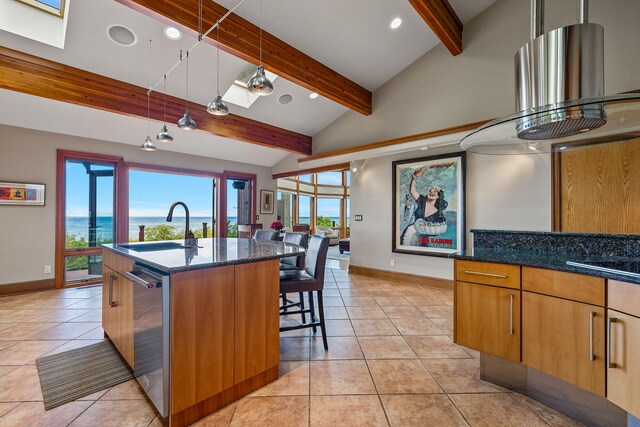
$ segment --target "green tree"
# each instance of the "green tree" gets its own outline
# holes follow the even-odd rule
[[[231,220],[227,220],[227,237],[231,238],[236,237],[238,237],[238,228],[237,224],[231,224]]]
[[[333,225],[333,221],[331,218],[320,215],[321,216],[317,216],[317,218],[316,225],[321,226],[331,226]]]

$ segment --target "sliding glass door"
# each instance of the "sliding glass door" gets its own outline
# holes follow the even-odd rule
[[[59,176],[58,191],[62,192],[58,197],[58,203],[62,204],[57,210],[63,214],[58,217],[58,240],[56,271],[56,286],[87,284],[100,282],[102,276],[102,250],[100,245],[116,241],[117,230],[116,209],[116,181],[119,159],[100,156],[86,155],[59,154],[58,170]]]

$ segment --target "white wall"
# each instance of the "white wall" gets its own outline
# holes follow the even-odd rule
[[[463,53],[455,58],[440,44],[397,75],[373,94],[373,114],[368,117],[349,111],[313,138],[314,154],[498,117],[514,112],[515,103],[513,54],[529,39],[530,0],[499,0],[484,12],[465,25]],[[487,156],[469,155],[467,163],[467,228],[551,230],[551,172],[549,156]],[[448,260],[422,256],[392,254],[391,246],[391,162],[396,159],[426,156],[424,151],[369,160],[363,172],[352,180],[351,261],[353,265],[446,278],[452,278],[452,263]],[[605,92],[609,94],[640,89],[640,24],[640,0],[592,0],[589,19],[605,27]],[[554,0],[546,2],[546,30],[576,23],[576,0]],[[274,167],[274,174],[297,169],[296,156],[289,156]],[[354,214],[364,214],[364,222],[353,221]],[[390,258],[396,259],[396,268],[390,268]],[[436,154],[436,150],[429,150],[429,155]]]
[[[53,278],[53,274],[43,274],[44,265],[54,265],[55,247],[56,179],[56,151],[60,149],[119,156],[130,162],[179,167],[205,171],[217,172],[230,171],[252,173],[257,174],[257,190],[276,190],[276,183],[271,176],[271,168],[163,151],[144,153],[135,146],[63,135],[0,125],[0,181],[42,183],[46,184],[46,206],[40,207],[0,206],[0,285]],[[269,225],[276,215],[261,215],[258,222]],[[176,193],[176,201],[180,198]]]
[[[551,180],[550,155],[499,157],[467,154],[466,194],[466,228],[513,229],[551,231],[551,199],[550,194]],[[441,154],[448,151],[441,150],[418,151],[368,160],[358,173],[351,175],[351,264],[361,266],[448,279],[453,279],[453,265],[450,259],[396,253],[392,253],[392,161]],[[363,222],[353,221],[356,214],[363,214]],[[471,245],[471,233],[467,233],[467,243]],[[391,267],[391,259],[395,260],[395,267]]]
[[[7,31],[43,43],[62,49],[65,47],[66,29],[72,0],[67,0],[64,17],[62,18],[14,0],[0,0],[0,30]]]

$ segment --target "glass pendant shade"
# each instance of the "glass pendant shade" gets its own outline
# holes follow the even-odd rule
[[[150,136],[147,136],[145,141],[140,148],[142,149],[140,150],[152,152],[157,150],[156,146],[153,143]]]
[[[168,130],[166,124],[164,124],[159,132],[156,137],[157,140],[163,142],[171,142],[173,141],[173,137]]]
[[[253,94],[261,96],[265,96],[270,95],[273,91],[273,85],[266,75],[264,70],[264,66],[260,65],[257,70],[256,74],[252,77],[248,84],[248,91]]]
[[[180,129],[187,130],[195,130],[196,128],[196,123],[191,117],[188,111],[186,111],[184,115],[181,117],[177,123],[177,125]]]
[[[227,105],[223,102],[222,98],[219,94],[216,98],[209,103],[207,108],[207,112],[213,115],[224,116],[229,114],[229,109]]]

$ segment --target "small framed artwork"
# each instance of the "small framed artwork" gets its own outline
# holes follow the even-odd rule
[[[273,191],[265,190],[261,190],[260,195],[261,202],[260,207],[260,214],[274,214],[274,198],[275,194]]]
[[[45,206],[45,184],[39,184],[16,183],[8,182],[0,182],[0,205],[11,205],[34,206]]]
[[[393,188],[392,198],[393,212],[392,246],[393,252],[442,257],[465,249],[465,197],[464,193],[465,173],[465,152],[456,153],[398,161],[392,162]]]

